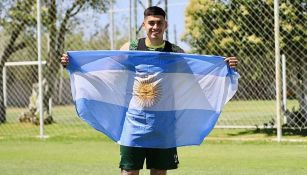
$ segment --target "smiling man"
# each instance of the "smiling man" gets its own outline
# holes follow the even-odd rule
[[[175,148],[162,149],[158,148],[150,148],[130,147],[121,145],[120,148],[121,159],[119,167],[121,168],[122,175],[139,175],[139,170],[143,168],[144,161],[146,160],[146,168],[151,170],[150,175],[165,175],[168,170],[177,168],[179,163],[177,153],[177,149]],[[164,34],[167,29],[167,22],[165,18],[166,16],[164,10],[159,7],[155,6],[147,8],[144,12],[144,20],[142,25],[145,30],[147,35],[146,38],[143,38],[126,43],[120,50],[135,50],[150,51],[171,52],[175,52],[184,53],[183,49],[163,39]]]
[[[167,170],[177,169],[179,162],[177,154],[177,147],[169,148],[157,148],[135,147],[120,145],[120,152],[121,158],[119,166],[122,175],[139,175],[140,169],[143,169],[143,165],[146,159],[146,168],[150,170],[150,175],[166,175]],[[146,38],[142,38],[127,43],[122,46],[121,50],[135,50],[148,51],[171,52],[184,53],[183,49],[163,39],[164,34],[167,28],[166,14],[162,8],[155,6],[147,8],[144,12],[144,18],[143,27],[147,34]],[[140,81],[140,83],[135,85],[136,97],[140,98],[141,106],[146,107],[150,106],[156,103],[155,99],[159,96],[159,86],[155,85],[151,86],[150,80]],[[236,57],[227,57],[225,60],[231,68],[235,68],[237,65],[237,61]],[[69,62],[68,55],[64,54],[61,58],[61,65],[66,66]],[[136,120],[132,122],[136,125],[144,124]],[[127,130],[123,130],[123,132],[127,132]],[[144,73],[141,70],[140,73]],[[145,117],[146,115],[140,116]],[[129,133],[133,135],[134,133]],[[152,125],[154,125],[153,121]]]
[[[146,160],[146,167],[151,171],[150,175],[166,175],[167,171],[173,169],[177,169],[179,162],[177,154],[177,147],[165,149],[151,148],[130,147],[121,145],[120,148],[121,159],[120,164],[122,175],[139,175],[139,170],[143,168],[144,161]],[[164,34],[167,29],[166,15],[163,9],[157,6],[153,6],[148,8],[144,12],[144,20],[142,25],[147,34],[146,38],[142,38],[137,40],[132,41],[129,43],[124,44],[121,50],[135,50],[150,51],[171,52],[184,53],[183,49],[178,46],[171,43],[163,39]],[[229,57],[225,59],[231,68],[235,68],[237,64],[237,60],[236,57]]]

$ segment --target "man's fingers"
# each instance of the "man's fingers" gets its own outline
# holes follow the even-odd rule
[[[228,65],[232,68],[236,68],[236,67],[238,63],[238,59],[235,57],[227,57],[226,59],[225,57],[225,62],[228,62]]]
[[[67,66],[69,62],[68,55],[64,53],[63,52],[61,59],[60,57],[60,62],[65,68]]]
[[[68,57],[61,57],[61,61],[69,61]]]
[[[65,59],[61,59],[61,63],[68,63],[69,61]]]
[[[228,60],[229,64],[233,64],[231,63],[236,64],[238,63],[238,60],[229,60],[229,62]]]
[[[234,57],[227,57],[226,56],[225,61],[230,60],[234,60],[235,59],[236,60],[238,58]]]
[[[232,67],[236,67],[237,65],[237,63],[229,63],[229,66]]]

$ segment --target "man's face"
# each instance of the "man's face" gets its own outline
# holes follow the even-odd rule
[[[148,16],[144,19],[143,26],[146,31],[147,35],[150,39],[158,39],[163,40],[163,35],[167,27],[167,23],[163,16],[158,15],[154,15],[152,16]]]

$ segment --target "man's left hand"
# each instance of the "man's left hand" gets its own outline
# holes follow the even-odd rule
[[[230,67],[231,68],[236,68],[238,63],[238,59],[235,57],[226,57],[225,60],[228,64]]]

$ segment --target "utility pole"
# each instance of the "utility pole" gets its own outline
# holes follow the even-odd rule
[[[110,49],[113,50],[115,49],[114,44],[114,13],[113,4],[112,0],[110,2]]]
[[[132,28],[131,22],[132,8],[132,0],[129,0],[129,43],[132,39],[132,33],[131,26]]]
[[[176,46],[177,44],[177,36],[176,25],[174,23],[174,42]]]
[[[137,6],[138,0],[134,0],[134,24],[135,24],[134,28],[135,38],[133,39],[137,39],[138,37],[138,30],[137,15]]]
[[[166,0],[164,0],[165,4],[165,9],[166,17],[168,20],[168,1]],[[168,34],[168,30],[166,30],[166,40],[168,40],[169,39]]]
[[[152,5],[152,0],[147,0],[147,7],[153,6]]]

